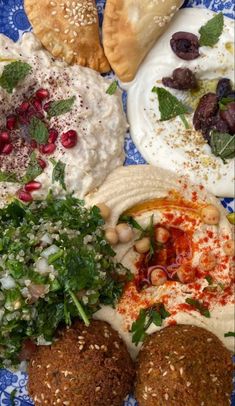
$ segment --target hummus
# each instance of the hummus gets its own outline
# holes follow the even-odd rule
[[[210,191],[217,196],[234,197],[234,159],[228,159],[226,165],[221,159],[213,154],[209,145],[202,136],[201,132],[195,131],[192,123],[193,113],[186,116],[191,129],[186,129],[179,116],[167,121],[160,121],[160,115],[157,95],[151,92],[154,86],[164,87],[161,78],[171,76],[175,68],[189,68],[195,75],[198,81],[206,85],[214,82],[213,88],[209,87],[202,95],[208,92],[214,92],[219,78],[228,78],[234,83],[234,21],[224,16],[224,30],[217,44],[213,47],[200,47],[200,57],[190,61],[185,61],[179,58],[172,50],[170,46],[170,40],[173,34],[179,31],[185,31],[198,35],[199,28],[213,17],[214,13],[209,10],[193,8],[195,9],[183,9],[179,11],[166,31],[158,41],[141,66],[134,81],[127,85],[123,85],[128,90],[128,100],[127,111],[131,134],[135,144],[147,162],[165,169],[170,169],[180,175],[188,175],[193,183],[201,182]],[[193,96],[189,92],[167,88],[165,89],[194,110],[197,105],[193,105]]]
[[[144,256],[134,249],[134,243],[140,236],[140,232],[135,230],[134,237],[131,241],[114,246],[117,260],[132,271],[134,278],[126,287],[124,293],[115,310],[105,306],[95,316],[110,322],[120,333],[134,355],[138,349],[131,342],[130,326],[137,318],[141,309],[150,307],[157,303],[163,303],[171,316],[163,321],[163,327],[176,323],[186,323],[201,326],[215,333],[229,349],[233,350],[234,341],[232,337],[225,337],[224,334],[230,331],[234,331],[234,277],[232,273],[232,257],[225,254],[223,247],[225,242],[232,239],[232,229],[226,217],[226,212],[222,207],[217,199],[202,186],[192,186],[186,177],[178,177],[169,171],[145,165],[137,166],[121,167],[111,173],[99,190],[87,196],[87,204],[91,205],[103,202],[111,208],[111,215],[106,223],[106,227],[114,227],[122,214],[132,216],[144,230],[149,224],[153,215],[153,227],[160,226],[167,227],[174,241],[174,245],[169,245],[168,255],[174,256],[174,246],[177,252],[176,259],[170,265],[166,262],[160,262],[166,266],[167,272],[172,272],[173,268],[178,269],[180,264],[177,259],[182,255],[191,268],[195,270],[195,278],[187,283],[181,283],[178,278],[171,277],[160,286],[142,285]],[[219,224],[213,225],[205,224],[201,219],[201,209],[211,204],[217,208],[220,214]],[[188,298],[200,301],[208,308],[211,317],[206,317],[186,302]],[[217,261],[210,271],[200,267],[200,259],[203,253],[207,259],[212,253]],[[147,333],[151,333],[159,328],[152,324]]]
[[[32,97],[38,89],[47,89],[49,93],[48,101],[57,101],[76,97],[70,111],[59,116],[51,118],[49,125],[57,130],[59,135],[55,143],[56,147],[55,151],[49,155],[36,153],[40,155],[46,163],[46,167],[43,171],[35,180],[41,183],[41,188],[32,194],[34,198],[44,199],[50,188],[57,196],[65,193],[59,181],[52,182],[53,160],[65,164],[65,175],[64,180],[67,192],[74,192],[75,196],[81,198],[88,192],[101,184],[109,172],[123,163],[124,157],[124,138],[127,126],[125,115],[122,108],[121,92],[117,90],[112,96],[106,93],[110,84],[109,80],[105,79],[93,70],[77,66],[68,66],[62,62],[56,61],[43,49],[41,44],[32,33],[26,33],[20,42],[15,44],[5,36],[0,35],[0,77],[5,66],[13,61],[19,60],[28,63],[33,70],[17,86],[11,95],[0,86],[0,132],[6,128],[6,117],[15,113],[15,108]],[[0,154],[0,172],[13,172],[19,176],[24,174],[29,163],[30,146],[15,142],[13,152],[8,155]],[[19,188],[19,184],[0,182],[0,206],[4,205]],[[77,131],[77,144],[72,148],[66,150],[61,143],[61,134],[70,130]],[[14,131],[13,137],[24,137],[24,125]]]

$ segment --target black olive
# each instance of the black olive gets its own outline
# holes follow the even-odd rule
[[[168,77],[166,77],[162,79],[162,83],[167,87],[174,88],[180,90],[186,90],[193,89],[197,88],[197,82],[196,78],[194,74],[190,69],[186,68],[178,68],[174,70],[172,74],[172,78]]]
[[[235,134],[235,102],[231,102],[226,106],[226,110],[220,111],[220,115],[223,120],[226,121],[226,122],[229,127],[231,134]]]
[[[203,134],[208,135],[208,133],[213,125],[214,121],[219,109],[219,105],[218,102],[219,100],[216,94],[212,93],[206,93],[200,100],[196,110],[194,114],[193,121],[194,126],[196,130],[201,130]]]
[[[197,36],[191,33],[185,32],[178,32],[174,34],[173,35],[170,42],[171,47],[174,53],[180,58],[186,60],[192,60],[198,58],[200,54],[199,53],[199,41]]]
[[[232,88],[230,79],[226,78],[221,78],[223,79],[220,79],[217,85],[216,92],[216,94],[220,100],[221,99],[229,96],[227,95],[232,92]]]

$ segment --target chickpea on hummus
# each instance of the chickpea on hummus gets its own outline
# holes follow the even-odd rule
[[[89,191],[100,185],[110,171],[122,164],[124,159],[124,138],[127,126],[126,120],[122,107],[121,94],[118,89],[114,95],[107,91],[110,85],[109,81],[90,69],[77,66],[68,66],[64,63],[56,61],[43,49],[41,44],[32,33],[26,33],[17,45],[5,36],[0,35],[0,96],[1,100],[0,113],[0,206],[5,205],[16,192],[21,201],[28,202],[34,198],[44,199],[51,188],[56,195],[65,195],[65,190],[81,198]]]
[[[87,198],[87,205],[102,203],[109,211],[106,221],[106,236],[113,245],[116,255],[116,259],[132,272],[134,279],[127,284],[115,311],[105,306],[95,316],[110,322],[115,328],[119,328],[120,332],[129,345],[131,351],[136,352],[135,344],[142,342],[147,332],[151,333],[163,326],[174,324],[194,324],[209,330],[219,337],[229,349],[234,350],[234,278],[232,265],[234,257],[234,243],[232,229],[226,217],[226,212],[215,198],[202,185],[192,186],[186,178],[177,176],[168,171],[146,165],[117,168],[106,180],[97,192],[90,194]]]

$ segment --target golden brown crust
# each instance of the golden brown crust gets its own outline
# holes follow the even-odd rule
[[[184,1],[180,0],[170,0],[166,1],[158,0],[107,0],[104,17],[103,30],[104,47],[106,55],[113,69],[120,79],[125,82],[131,81],[134,78],[138,68],[142,61],[156,41],[165,30],[168,24]]]
[[[219,406],[229,406],[232,389],[232,381],[233,369],[232,356],[219,339],[214,334],[200,327],[187,325],[171,326],[149,336],[146,340],[139,355],[137,370],[137,376],[135,393],[139,406]]]
[[[55,58],[59,58],[64,60],[70,64],[76,63],[80,65],[89,67],[102,73],[110,71],[110,66],[101,46],[99,38],[99,28],[97,11],[94,0],[75,0],[71,1],[61,0],[25,0],[24,6],[29,19],[33,27],[35,33],[45,47]]]

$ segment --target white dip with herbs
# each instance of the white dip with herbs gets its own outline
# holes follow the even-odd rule
[[[41,44],[32,33],[26,33],[20,42],[15,44],[5,36],[0,35],[0,78],[7,65],[15,61],[21,61],[29,64],[33,70],[17,84],[12,93],[8,93],[4,88],[0,86],[0,133],[6,131],[6,123],[9,115],[17,115],[15,109],[20,107],[22,103],[33,102],[36,90],[43,89],[48,91],[49,95],[42,103],[43,118],[49,130],[54,128],[58,133],[58,138],[54,141],[55,149],[52,153],[40,151],[41,146],[34,149],[37,158],[42,158],[46,165],[41,174],[33,179],[41,184],[37,191],[33,190],[35,185],[28,188],[34,198],[45,198],[50,188],[58,195],[64,194],[65,190],[70,193],[74,192],[75,196],[82,198],[89,191],[100,185],[110,171],[122,164],[124,159],[123,145],[127,126],[126,119],[122,108],[121,93],[118,89],[112,96],[106,92],[111,82],[94,71],[90,69],[77,66],[68,66],[61,62],[56,61],[43,49]],[[24,124],[17,122],[13,131],[8,131],[13,150],[9,153],[9,147],[0,138],[0,171],[6,175],[12,174],[19,179],[24,175],[27,169],[33,149],[30,146],[27,133],[28,123]],[[74,102],[70,110],[64,114],[53,117],[48,121],[48,116],[44,109],[44,104],[51,101],[60,101],[74,97]],[[24,183],[3,182],[3,174],[0,184],[0,206],[7,202],[20,188],[24,190]],[[76,145],[70,148],[66,148],[62,145],[61,135],[71,130],[76,132]],[[53,168],[56,162],[60,162],[64,169],[64,176],[60,173],[53,182]],[[27,194],[25,200],[23,195],[23,200],[27,201]],[[64,180],[64,189],[62,186]]]
[[[141,66],[134,81],[129,84],[124,84],[128,91],[128,116],[131,134],[136,145],[147,162],[165,169],[170,169],[178,174],[189,175],[193,183],[201,182],[213,193],[218,196],[234,196],[234,159],[228,159],[225,165],[222,159],[213,155],[211,149],[200,132],[194,130],[192,122],[193,114],[185,114],[191,129],[186,129],[179,116],[167,121],[160,121],[160,115],[157,94],[151,92],[154,86],[163,87],[162,78],[172,76],[172,72],[177,68],[188,68],[195,73],[196,78],[201,81],[215,80],[216,84],[220,78],[228,78],[234,83],[234,21],[224,16],[224,28],[217,44],[213,47],[203,46],[199,48],[200,56],[196,59],[189,61],[181,59],[171,50],[170,41],[173,34],[180,31],[185,31],[195,34],[199,37],[199,29],[211,19],[215,14],[207,9],[193,9],[183,9],[178,12],[167,30],[156,44]],[[190,92],[165,88],[172,94],[187,105],[190,105]],[[215,90],[210,88],[202,93],[200,97],[206,93]]]

